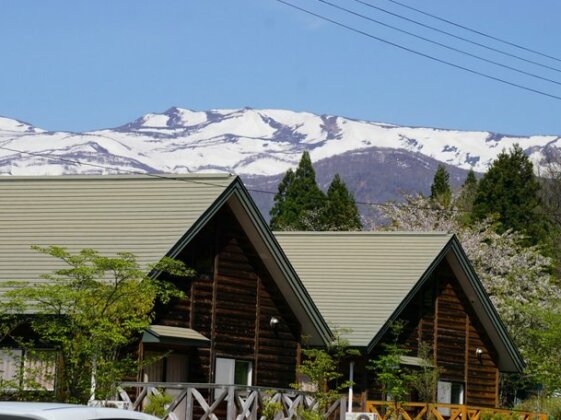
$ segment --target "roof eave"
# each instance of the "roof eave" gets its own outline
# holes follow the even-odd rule
[[[519,372],[524,369],[525,364],[520,354],[495,308],[488,296],[481,282],[455,234],[450,239],[430,265],[419,280],[389,318],[384,325],[366,347],[369,354],[389,329],[392,322],[396,320],[417,293],[428,280],[438,265],[446,256],[451,250],[456,257],[481,303],[486,315],[489,319],[499,338],[504,346],[511,361],[511,365],[515,367],[514,371]]]
[[[173,247],[167,252],[166,257],[176,258],[183,250],[232,196],[236,195],[246,211],[260,235],[294,292],[306,313],[310,318],[322,341],[326,345],[332,340],[333,334],[293,268],[275,238],[240,178],[236,176],[233,180],[218,197]],[[161,273],[153,271],[152,276],[156,277]]]
[[[309,294],[272,232],[269,228],[261,213],[252,199],[244,184],[240,180],[236,185],[234,189],[241,202],[268,248],[285,277],[288,281],[296,296],[310,318],[320,337],[325,345],[329,344],[333,338],[333,333]]]
[[[451,241],[450,245],[476,293],[486,313],[493,325],[508,354],[508,356],[511,360],[516,372],[522,371],[525,367],[525,363],[512,338],[485,290],[484,287],[476,273],[460,243],[455,235]]]
[[[396,321],[399,316],[429,279],[432,274],[438,265],[444,258],[448,250],[453,237],[452,237],[441,250],[437,256],[427,268],[419,280],[409,292],[385,323],[376,334],[367,346],[367,352],[370,353],[379,342],[383,336],[387,333],[391,326],[392,322]]]

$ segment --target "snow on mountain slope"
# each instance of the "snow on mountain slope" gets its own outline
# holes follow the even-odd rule
[[[15,133],[31,133],[29,132],[37,133],[45,131],[43,130],[37,129],[27,123],[12,119],[0,116],[0,134],[10,133],[14,134]]]
[[[342,117],[281,110],[257,110],[248,108],[228,110],[193,111],[179,108],[171,108],[165,112],[148,114],[120,127],[82,133],[48,132],[18,121],[0,117],[0,174],[11,175],[85,173],[115,173],[128,171],[177,173],[226,171],[243,175],[275,175],[295,166],[304,150],[309,150],[313,161],[331,158],[349,152],[378,148],[402,150],[423,155],[459,168],[483,172],[500,151],[517,143],[538,163],[548,148],[561,146],[560,136],[533,136],[529,137],[505,136],[492,133],[408,127],[354,120]]]

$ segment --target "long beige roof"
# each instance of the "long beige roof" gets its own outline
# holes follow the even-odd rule
[[[142,265],[156,262],[170,250],[237,177],[226,175],[215,175],[117,176],[9,177],[0,177],[0,281],[19,280],[36,280],[42,274],[51,272],[57,266],[55,260],[30,249],[30,245],[59,245],[75,251],[85,248],[93,248],[105,255],[113,255],[117,252],[131,252],[137,255]]]
[[[364,232],[275,232],[276,238],[323,316],[331,326],[351,330],[345,334],[352,346],[367,346],[430,266],[453,236],[442,233]]]

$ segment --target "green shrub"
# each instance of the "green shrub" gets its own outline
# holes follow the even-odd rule
[[[169,405],[173,401],[173,397],[160,390],[160,391],[149,396],[148,400],[148,404],[144,407],[143,412],[153,415],[157,417],[162,417],[164,416]]]
[[[533,397],[526,400],[514,407],[518,410],[524,411],[539,412],[543,412],[548,414],[551,420],[561,420],[561,397]]]

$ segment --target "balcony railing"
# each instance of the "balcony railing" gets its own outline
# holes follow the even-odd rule
[[[155,382],[150,383],[138,382],[124,382],[119,385],[119,392],[115,399],[108,401],[97,401],[93,404],[118,407],[130,410],[141,411],[149,402],[152,396],[164,393],[171,397],[171,402],[165,404],[164,409],[165,413],[160,417],[165,420],[193,420],[197,419],[206,420],[264,420],[264,409],[274,403],[275,411],[274,420],[287,420],[298,419],[299,412],[303,409],[313,409],[317,403],[310,394],[289,389],[283,389],[230,385],[183,383]],[[330,420],[345,420],[346,399],[342,398],[333,403],[323,417]]]
[[[372,413],[376,414],[379,420],[399,419],[408,420],[434,419],[437,420],[479,420],[504,418],[510,420],[548,420],[547,414],[485,407],[480,407],[465,405],[437,403],[423,403],[409,402],[395,405],[387,401],[366,401],[366,411]]]
[[[287,389],[230,385],[157,382],[148,383],[142,382],[122,382],[119,387],[119,394],[111,401],[98,401],[97,404],[139,411],[146,407],[152,397],[164,393],[172,399],[163,407],[164,413],[160,417],[164,420],[224,420],[265,420],[265,408],[274,404],[275,409],[274,420],[297,420],[302,409],[312,409],[317,406],[313,396],[308,393]],[[517,411],[495,408],[453,404],[409,402],[395,405],[387,401],[367,401],[361,406],[364,411],[375,414],[378,420],[497,420],[502,418],[506,420],[547,420],[548,416],[544,413]],[[343,397],[333,403],[322,418],[331,420],[346,420],[347,400]]]

